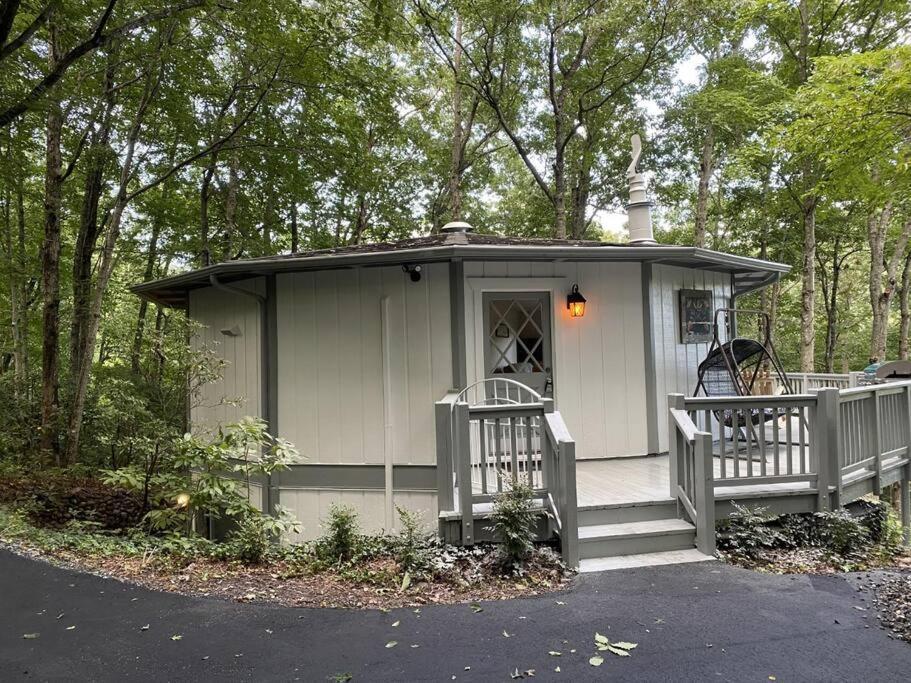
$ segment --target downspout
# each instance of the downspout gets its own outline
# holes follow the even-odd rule
[[[260,401],[262,417],[267,425],[267,429],[273,436],[274,416],[269,393],[270,387],[269,378],[270,368],[269,359],[270,337],[268,319],[268,301],[267,297],[255,292],[221,282],[216,274],[212,273],[209,277],[209,282],[215,288],[230,293],[245,296],[256,300],[259,308],[260,328],[260,370],[261,378]],[[272,514],[272,475],[267,473],[265,484],[263,488],[263,509],[268,514]]]

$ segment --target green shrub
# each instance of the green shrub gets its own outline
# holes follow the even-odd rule
[[[501,544],[499,551],[502,565],[505,570],[514,570],[522,565],[534,549],[535,529],[537,514],[533,506],[534,501],[532,488],[523,481],[515,481],[494,498],[492,522],[487,528]]]
[[[749,509],[735,504],[730,517],[719,524],[717,543],[718,550],[733,557],[756,561],[763,560],[766,551],[811,548],[821,549],[828,561],[842,567],[855,567],[879,556],[881,560],[892,556],[901,544],[901,530],[889,506],[885,502],[861,500],[851,511],[844,509],[811,513],[790,514],[778,516],[770,515],[765,508]]]
[[[271,543],[263,522],[263,517],[256,515],[247,515],[237,523],[236,527],[231,531],[223,544],[223,555],[229,558],[239,560],[246,564],[261,564],[268,554]]]
[[[769,509],[762,507],[750,508],[733,502],[733,509],[728,519],[720,522],[717,543],[718,550],[745,557],[754,558],[764,550],[789,545],[785,535],[771,524],[779,519],[769,513]]]
[[[245,417],[241,421],[227,425],[211,441],[186,433],[173,447],[158,452],[158,460],[153,470],[132,466],[102,472],[104,481],[109,484],[140,491],[151,507],[145,518],[152,530],[190,530],[192,520],[200,513],[216,518],[226,516],[238,522],[252,515],[262,514],[251,502],[250,486],[255,478],[283,470],[301,458],[294,446],[285,440],[271,436],[266,430],[266,423],[257,418]]]
[[[416,512],[397,506],[396,507],[400,522],[400,528],[395,549],[395,556],[398,563],[407,571],[413,574],[425,572],[429,569],[429,533],[424,529],[422,516]]]
[[[261,564],[269,555],[283,534],[298,530],[299,524],[289,509],[276,505],[274,515],[265,515],[255,512],[244,516],[219,547],[219,556],[228,559],[238,560],[246,564]]]
[[[359,534],[359,528],[356,510],[350,506],[333,503],[330,508],[328,518],[325,522],[325,532],[317,544],[317,554],[321,559],[331,562],[346,562],[352,559],[358,546]]]

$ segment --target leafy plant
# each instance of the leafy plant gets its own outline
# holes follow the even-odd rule
[[[762,550],[776,547],[784,542],[784,537],[770,524],[779,518],[771,514],[767,508],[763,507],[750,508],[733,502],[733,510],[727,519],[720,524],[717,545],[719,550],[736,555],[752,558],[758,555]]]
[[[534,549],[534,534],[537,514],[533,507],[533,490],[526,482],[519,480],[513,482],[501,493],[494,498],[492,522],[487,528],[501,544],[500,549],[501,562],[504,569],[513,570],[519,567],[528,557]]]
[[[274,546],[274,542],[285,533],[299,530],[299,523],[289,509],[276,504],[274,515],[264,515],[257,512],[247,514],[236,525],[220,548],[220,553],[222,557],[238,560],[246,564],[260,564],[265,560]]]
[[[133,466],[105,471],[103,476],[107,483],[145,491],[152,501],[152,507],[146,515],[146,520],[152,529],[184,529],[188,534],[198,513],[217,518],[224,516],[239,521],[260,513],[251,500],[252,485],[255,479],[284,469],[301,458],[299,452],[288,441],[268,435],[265,423],[258,418],[246,417],[221,429],[213,440],[209,441],[187,433],[162,455],[162,465],[154,472],[140,470]]]
[[[330,506],[328,518],[325,522],[326,532],[319,540],[316,553],[323,559],[332,562],[347,562],[352,558],[357,548],[359,536],[359,526],[356,511],[351,506],[334,503]]]
[[[396,557],[397,561],[407,572],[416,573],[426,571],[429,567],[429,561],[430,553],[428,545],[429,535],[423,527],[423,520],[420,513],[396,506],[400,522],[400,529],[397,540]]]
[[[754,563],[776,563],[782,552],[816,549],[815,557],[830,565],[846,570],[862,567],[873,561],[882,561],[892,557],[900,546],[901,536],[900,528],[889,506],[881,501],[862,500],[849,511],[848,509],[776,516],[769,515],[764,508],[749,509],[735,504],[730,518],[719,525],[718,550],[732,558]],[[806,555],[797,554],[798,566],[804,563]]]

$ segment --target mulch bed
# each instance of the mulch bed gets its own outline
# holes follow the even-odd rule
[[[874,592],[874,603],[884,628],[890,632],[890,636],[911,643],[911,574],[897,574],[884,579],[878,582],[874,581],[871,586]]]
[[[750,558],[740,555],[718,552],[721,558],[731,564],[756,571],[778,574],[800,573],[805,574],[837,574],[855,570],[855,566],[844,565],[845,559],[835,555],[822,548],[806,547],[790,549],[764,549],[760,557]],[[870,558],[868,568],[892,567],[903,562],[911,562],[911,555],[900,555],[890,559],[884,564],[880,564],[874,559]]]
[[[872,604],[876,611],[882,628],[888,632],[889,637],[911,643],[911,555],[906,554],[897,559],[894,565],[884,569],[858,574],[859,590],[872,595]]]
[[[173,567],[152,558],[124,557],[87,557],[65,550],[48,553],[22,543],[0,543],[3,547],[19,554],[153,589],[187,595],[214,597],[241,602],[265,602],[297,607],[317,607],[383,609],[510,599],[535,596],[568,588],[571,578],[568,573],[549,563],[530,562],[523,576],[513,578],[493,575],[485,576],[483,581],[467,583],[457,581],[415,581],[406,589],[353,581],[331,571],[312,573],[303,572],[283,561],[256,566],[246,566],[239,563],[202,559],[181,567]],[[376,560],[374,565],[364,568],[378,572],[396,570],[394,566],[382,567],[382,563],[396,564],[391,560]]]

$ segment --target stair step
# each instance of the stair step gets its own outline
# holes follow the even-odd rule
[[[596,505],[579,507],[579,526],[666,519],[677,515],[677,503],[675,499],[669,498],[657,500],[627,503]]]
[[[691,531],[695,530],[694,526],[685,520],[674,518],[667,518],[663,519],[609,524],[590,525],[579,528],[579,539],[615,537],[614,538],[637,536],[650,536]]]
[[[584,573],[653,566],[709,561],[716,559],[704,554],[694,548],[690,549],[676,550],[605,557],[584,559],[580,561],[579,572]]]
[[[695,526],[683,520],[674,518],[610,524],[589,525],[579,528],[580,554],[581,558],[586,559],[689,549],[693,548],[695,541]]]

